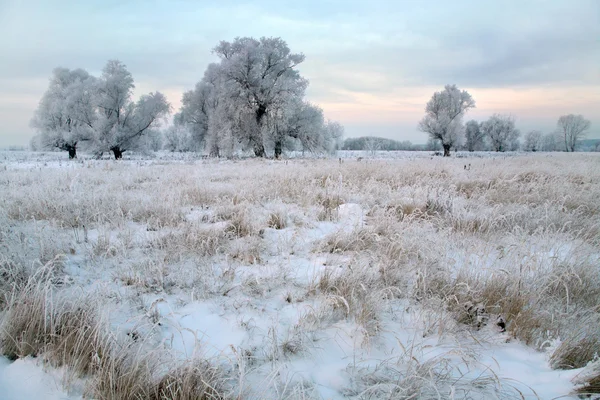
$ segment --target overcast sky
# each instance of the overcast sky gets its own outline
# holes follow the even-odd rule
[[[299,68],[303,76],[309,79],[308,99],[322,107],[329,118],[340,121],[346,127],[346,136],[376,135],[423,144],[427,137],[416,128],[427,100],[447,83],[454,83],[474,96],[478,107],[467,114],[466,119],[483,120],[495,112],[514,115],[522,131],[537,129],[547,132],[553,130],[560,115],[571,113],[582,114],[593,122],[589,137],[600,137],[600,0],[594,0],[456,1],[346,0],[310,0],[293,2],[278,0],[231,1],[153,0],[37,0],[0,0],[0,147],[27,144],[34,133],[28,123],[55,67],[83,68],[97,75],[108,59],[119,59],[127,65],[136,82],[136,95],[157,90],[165,93],[176,111],[180,106],[181,94],[200,80],[208,63],[217,60],[210,50],[221,40],[231,40],[238,36],[271,36],[284,38],[292,51],[306,54],[306,60]]]

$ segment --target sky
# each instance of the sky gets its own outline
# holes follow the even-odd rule
[[[135,79],[137,96],[156,90],[164,92],[176,112],[181,104],[181,95],[201,79],[208,64],[217,60],[211,50],[222,40],[230,41],[239,36],[282,37],[293,52],[305,53],[306,61],[299,66],[300,73],[310,81],[306,99],[323,108],[326,117],[343,123],[347,137],[371,135],[424,144],[428,137],[417,129],[427,101],[447,84],[455,84],[461,89],[468,90],[476,100],[476,109],[469,111],[465,119],[485,120],[494,113],[511,114],[522,132],[534,129],[552,132],[560,115],[582,114],[593,123],[588,138],[600,138],[600,0],[453,0],[372,0],[368,1],[338,0],[254,0],[250,1],[128,0],[0,0],[0,147],[27,145],[34,133],[28,124],[55,67],[82,68],[97,76],[108,59],[118,59],[125,63]]]

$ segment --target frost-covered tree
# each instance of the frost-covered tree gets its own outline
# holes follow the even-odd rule
[[[192,151],[192,149],[195,144],[194,140],[192,138],[192,134],[187,125],[181,124],[175,124],[165,130],[163,134],[164,138],[164,149],[173,152],[183,152]]]
[[[569,114],[560,117],[557,124],[558,129],[565,146],[565,151],[570,152],[568,151],[574,152],[578,141],[584,138],[587,130],[589,129],[591,125],[590,121],[585,119],[582,115]]]
[[[558,142],[557,135],[554,131],[543,136],[541,142],[541,150],[547,152],[552,152],[557,150],[557,146]]]
[[[482,124],[482,129],[484,133],[489,139],[493,150],[499,152],[518,150],[519,144],[518,139],[520,135],[520,131],[516,129],[514,118],[504,115],[495,114]]]
[[[105,65],[101,78],[95,78],[82,69],[72,70],[58,68],[54,70],[49,88],[42,98],[33,118],[31,124],[38,131],[43,147],[55,147],[69,152],[69,158],[75,158],[78,143],[88,141],[92,150],[98,154],[108,151],[112,151],[116,159],[121,158],[124,151],[145,145],[157,147],[158,134],[153,129],[158,127],[161,119],[170,113],[170,106],[164,95],[158,92],[144,95],[135,103],[131,99],[134,85],[132,76],[121,61],[111,60]],[[145,140],[140,140],[146,133],[153,133],[152,138]]]
[[[237,38],[232,42],[222,41],[212,50],[220,59],[220,70],[228,85],[223,85],[223,89],[229,89],[238,98],[242,100],[247,111],[254,119],[254,126],[245,123],[245,132],[256,157],[265,157],[263,130],[267,114],[277,105],[293,99],[301,99],[308,84],[306,80],[302,78],[296,68],[306,58],[300,53],[292,53],[286,43],[280,38],[262,38],[258,40],[248,37]]]
[[[466,123],[465,128],[465,146],[468,151],[472,152],[478,150],[483,150],[485,146],[484,139],[485,139],[485,135],[481,128],[481,124],[474,120],[471,120]]]
[[[542,150],[542,143],[543,135],[541,131],[534,130],[529,132],[525,135],[524,142],[524,150],[534,152]]]
[[[184,94],[180,111],[175,117],[175,125],[185,125],[193,134],[192,141],[213,156],[230,155],[239,150],[250,151],[257,157],[265,157],[268,149],[272,149],[275,157],[280,157],[284,150],[299,148],[311,151],[322,151],[338,145],[341,126],[325,122],[321,109],[302,100],[308,81],[301,77],[296,68],[304,59],[304,55],[292,53],[285,42],[279,38],[237,38],[232,42],[223,41],[212,50],[220,59],[219,63],[209,65],[201,81],[190,91]]]
[[[450,156],[450,149],[459,142],[459,136],[463,133],[462,118],[468,109],[475,107],[475,102],[471,95],[466,91],[461,91],[454,85],[446,85],[443,91],[435,92],[433,96],[427,104],[425,109],[426,113],[425,117],[419,122],[419,129],[424,132],[429,134],[430,138],[435,140],[439,140],[444,150],[444,156]]]
[[[94,109],[94,102],[96,79],[88,74],[85,70],[81,69],[70,70],[65,68],[56,68],[53,72],[49,87],[42,97],[31,121],[31,126],[38,132],[37,143],[41,149],[56,148],[69,152],[69,159],[75,158],[78,144],[91,138],[96,120]]]
[[[94,149],[98,155],[106,151],[111,151],[116,159],[121,159],[124,151],[136,148],[140,143],[139,138],[150,130],[159,126],[162,119],[170,113],[170,105],[162,93],[156,92],[141,96],[137,103],[131,100],[134,83],[132,76],[124,64],[117,60],[110,60],[105,66],[101,77],[97,83],[97,96],[96,101],[98,112],[98,119],[94,131]]]

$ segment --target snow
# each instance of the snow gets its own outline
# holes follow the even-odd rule
[[[29,399],[52,400],[72,400],[81,399],[82,397],[78,395],[70,395],[63,389],[59,377],[55,374],[50,373],[43,367],[39,365],[37,360],[30,358],[21,359],[11,362],[4,357],[0,357],[0,399],[5,400],[22,400]]]
[[[274,371],[281,382],[292,385],[308,382],[318,397],[326,399],[344,399],[352,379],[349,370],[375,367],[403,354],[404,349],[414,349],[414,357],[421,362],[438,357],[448,357],[459,364],[464,361],[456,352],[469,353],[466,376],[490,375],[498,378],[503,384],[517,388],[526,399],[577,398],[568,394],[574,389],[571,381],[581,370],[562,371],[550,369],[546,353],[535,350],[490,328],[484,331],[450,339],[443,333],[429,332],[427,325],[428,311],[399,301],[390,303],[381,314],[379,334],[374,338],[367,337],[363,329],[353,321],[331,317],[323,327],[315,328],[311,318],[327,318],[328,307],[322,300],[308,297],[305,289],[314,284],[324,271],[343,271],[350,255],[313,252],[319,242],[331,236],[347,234],[369,226],[366,207],[351,200],[336,207],[330,221],[318,221],[316,215],[304,214],[289,204],[269,203],[260,212],[282,209],[301,220],[282,229],[264,228],[261,233],[263,247],[261,262],[243,261],[236,264],[229,260],[216,258],[205,270],[220,277],[232,275],[223,287],[213,288],[218,295],[209,296],[191,285],[169,293],[154,293],[150,287],[135,294],[135,289],[124,285],[118,277],[124,270],[123,260],[109,259],[101,269],[96,258],[87,259],[81,252],[68,255],[64,271],[70,278],[89,290],[97,288],[120,295],[117,303],[125,303],[130,296],[145,305],[147,313],[157,311],[161,343],[181,359],[192,359],[197,355],[226,364],[246,349],[260,365],[251,369],[246,378],[253,394],[271,395],[261,382],[268,382]],[[563,236],[547,235],[504,247],[478,238],[472,238],[472,247],[459,247],[449,243],[440,249],[453,274],[465,268],[487,274],[491,271],[510,271],[521,263],[533,268],[543,268],[549,264],[566,260],[584,244],[573,241],[565,244]],[[63,391],[58,374],[39,365],[35,359],[27,358],[11,362],[0,358],[0,399],[72,399],[81,398]],[[80,164],[57,161],[56,154],[31,156],[9,154],[3,162],[5,169],[63,168],[68,169],[111,168],[113,161],[82,160]],[[195,206],[184,209],[185,223],[221,229],[226,226],[226,221],[208,222],[214,211]],[[167,234],[178,228],[167,227],[157,232],[147,232],[145,224],[130,222],[123,226],[138,243],[146,243],[149,238]],[[204,164],[198,159],[159,159],[150,160],[126,160],[116,168],[136,168],[162,162]],[[374,154],[372,160],[379,163],[392,158],[432,157],[428,152],[394,152],[386,155]],[[132,316],[126,311],[112,313],[112,325],[118,329],[136,327]],[[103,235],[112,243],[122,243],[118,232],[90,229],[87,233],[89,242],[94,243]],[[83,177],[77,173],[71,181],[70,192],[78,192]],[[144,250],[124,248],[128,257],[144,258]],[[297,342],[298,352],[282,349],[282,343]],[[398,198],[407,204],[416,202],[415,197],[405,197],[398,187]],[[356,151],[339,154],[347,162],[360,155]],[[344,184],[342,178],[330,173],[335,186]],[[531,250],[526,256],[518,252],[524,246]],[[253,244],[239,237],[240,246]],[[424,236],[415,238],[419,242],[430,240]],[[267,167],[277,168],[275,161]]]

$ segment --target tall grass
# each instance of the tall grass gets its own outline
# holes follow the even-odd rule
[[[314,354],[316,334],[342,323],[355,324],[366,338],[361,347],[376,342],[390,314],[399,319],[403,312],[396,299],[431,316],[428,332],[459,334],[488,328],[542,350],[553,348],[549,363],[555,368],[581,368],[594,361],[600,341],[600,266],[600,157],[593,154],[556,154],[518,157],[470,159],[471,169],[463,169],[463,159],[371,160],[364,162],[321,160],[291,160],[287,163],[263,161],[175,163],[165,162],[86,162],[63,168],[9,169],[2,172],[0,199],[0,307],[3,311],[0,335],[2,353],[11,358],[35,355],[57,366],[64,365],[92,382],[89,391],[95,398],[223,398],[230,392],[228,385],[238,371],[231,365],[225,368],[205,360],[159,363],[170,358],[152,342],[125,341],[101,316],[101,304],[109,304],[128,316],[133,304],[156,300],[150,296],[173,296],[183,304],[203,298],[223,302],[238,313],[254,301],[277,299],[280,291],[288,293],[288,304],[305,301],[312,306],[283,340],[270,338],[278,363]],[[353,383],[348,393],[361,398],[447,395],[455,378],[457,360],[445,356],[428,361],[400,357],[379,366],[352,370]],[[492,393],[498,397],[514,395],[499,388],[497,377],[458,379],[461,394]],[[364,212],[364,225],[349,228],[338,211],[343,203],[357,203]],[[316,265],[311,280],[289,277],[299,259]],[[314,392],[304,383],[277,392],[283,397]],[[78,288],[106,287],[100,298],[76,295]],[[278,267],[283,273],[271,282],[258,281],[256,275]],[[581,388],[597,391],[597,375],[590,374]],[[67,275],[79,270],[86,272],[74,277],[75,287],[65,284]],[[262,306],[261,314],[281,311]],[[452,317],[456,323],[446,323],[441,314]]]

